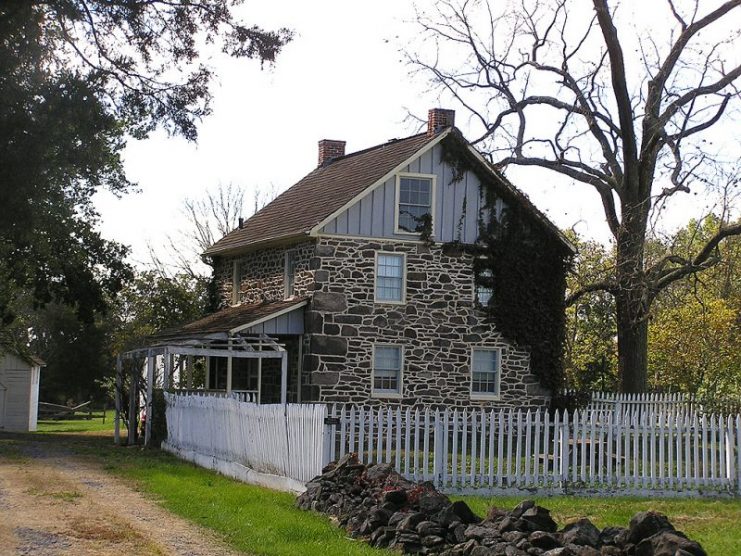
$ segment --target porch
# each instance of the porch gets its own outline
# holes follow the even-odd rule
[[[135,443],[137,434],[137,415],[143,398],[144,415],[152,415],[154,390],[159,389],[179,393],[197,393],[220,397],[231,397],[240,401],[261,404],[301,402],[301,368],[303,337],[303,309],[307,303],[303,298],[279,302],[237,306],[228,308],[177,328],[165,331],[151,338],[146,346],[121,353],[117,359],[115,442],[120,443],[120,424],[123,413],[124,398],[128,398],[128,443]],[[152,419],[146,419],[144,429],[145,444],[150,444]]]

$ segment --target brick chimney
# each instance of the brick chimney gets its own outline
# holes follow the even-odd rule
[[[318,142],[318,166],[321,166],[335,158],[341,157],[345,155],[345,149],[346,141],[342,141],[323,139]]]
[[[435,135],[440,131],[446,128],[454,126],[455,122],[455,110],[437,108],[433,108],[428,111],[428,123],[427,136],[431,137]]]

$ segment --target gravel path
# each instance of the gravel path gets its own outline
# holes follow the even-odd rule
[[[26,436],[20,441],[8,436],[0,436],[0,555],[56,556],[73,555],[132,555],[225,556],[238,554],[218,540],[212,533],[169,513],[125,483],[113,477],[91,463],[78,459],[50,440],[36,441]]]

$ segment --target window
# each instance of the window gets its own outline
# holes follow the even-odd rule
[[[288,251],[285,253],[284,268],[284,299],[290,299],[294,294],[296,266],[296,255],[295,251]]]
[[[401,395],[402,372],[403,358],[401,346],[387,345],[374,345],[373,368],[373,393],[385,395]]]
[[[493,288],[489,286],[479,283],[475,283],[475,298],[477,303],[482,306],[487,306],[492,296],[493,292]],[[490,269],[485,269],[480,272],[480,277],[486,279],[491,279],[492,273]]]
[[[397,216],[396,231],[400,233],[419,233],[423,231],[426,218],[431,222],[431,216],[433,212],[434,180],[432,176],[428,177],[410,175],[408,176],[399,176],[397,183]]]
[[[501,353],[499,349],[479,349],[475,348],[472,352],[472,363],[471,367],[472,375],[471,389],[472,397],[494,397],[499,395],[499,388],[500,366]]]
[[[405,256],[401,254],[383,253],[379,252],[376,256],[376,269],[375,302],[396,303],[402,303],[404,300],[404,277]]]

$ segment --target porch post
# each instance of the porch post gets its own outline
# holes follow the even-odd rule
[[[170,353],[168,349],[165,349],[164,357],[164,367],[163,386],[163,390],[168,390],[171,385],[171,378],[173,367],[173,361],[174,355]]]
[[[114,442],[116,446],[120,445],[120,430],[121,408],[122,374],[122,358],[120,354],[116,357],[116,372],[115,391],[114,395],[115,403],[114,432]]]
[[[185,360],[186,376],[186,388],[190,390],[193,388],[193,377],[194,363],[194,359],[192,355],[188,355]]]
[[[129,416],[128,439],[127,441],[128,445],[134,445],[136,441],[137,427],[137,416],[139,396],[139,376],[141,372],[141,368],[137,365],[138,361],[135,358],[130,366],[129,410]]]
[[[152,417],[153,417],[152,412],[153,405],[152,401],[153,393],[153,386],[155,375],[155,371],[156,355],[152,355],[149,351],[147,357],[147,388],[145,434],[144,445],[149,447],[151,439]]]
[[[233,364],[233,358],[231,357],[232,345],[232,341],[231,336],[228,341],[228,349],[227,366],[226,389],[227,393],[232,393],[232,386]]]
[[[287,402],[287,393],[288,371],[288,364],[287,351],[282,351],[281,354],[281,404],[285,405]]]
[[[210,387],[210,360],[211,360],[210,356],[206,356],[205,359],[205,368],[206,366],[205,378],[204,389],[209,391]]]
[[[262,376],[262,357],[258,357],[257,364],[257,403],[261,405]],[[262,339],[258,343],[258,350],[262,353]]]

